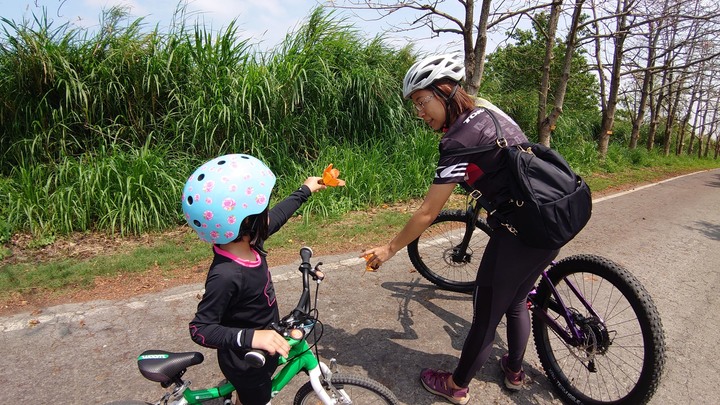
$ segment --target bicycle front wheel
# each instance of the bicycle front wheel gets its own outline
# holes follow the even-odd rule
[[[533,313],[532,327],[538,356],[546,374],[560,395],[570,402],[578,404],[643,404],[648,402],[658,387],[665,360],[665,348],[664,337],[660,316],[649,294],[635,277],[625,269],[601,256],[579,255],[565,258],[549,270],[548,275],[558,294],[558,299],[554,296],[549,284],[542,282],[538,287],[535,305],[558,323],[563,329],[568,330],[559,301],[563,303],[583,335],[582,341],[575,344],[567,343],[553,331],[539,314]],[[586,303],[591,307],[595,314],[588,310]]]
[[[474,230],[466,247],[461,246],[466,234],[466,212],[459,210],[443,210],[429,227],[415,240],[408,245],[407,250],[410,260],[418,272],[425,278],[442,289],[459,292],[473,292],[479,263],[492,231],[483,218],[477,218]]]
[[[338,404],[356,404],[360,405],[381,404],[389,404],[394,405],[399,403],[392,392],[389,389],[378,382],[363,376],[336,374],[332,374],[331,381],[333,389],[324,384],[327,394]],[[297,392],[293,404],[296,405],[313,405],[322,403],[317,396],[310,382],[306,382]]]

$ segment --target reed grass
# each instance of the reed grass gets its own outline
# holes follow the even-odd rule
[[[196,24],[188,26],[184,8],[179,6],[174,25],[165,30],[147,26],[142,19],[130,20],[121,8],[112,8],[102,16],[100,29],[91,32],[71,25],[54,26],[45,14],[20,23],[0,17],[0,131],[0,242],[6,242],[14,232],[32,232],[40,241],[53,235],[90,230],[129,235],[164,229],[182,224],[179,199],[184,178],[204,161],[225,153],[249,153],[267,162],[279,177],[276,196],[288,195],[308,176],[319,175],[330,162],[340,169],[348,185],[319,194],[303,207],[302,215],[337,216],[349,210],[422,196],[430,183],[437,156],[437,137],[421,123],[400,95],[402,76],[418,55],[410,48],[394,49],[385,46],[382,37],[368,38],[345,20],[319,7],[311,13],[302,26],[271,51],[260,51],[250,38],[244,38],[234,22],[217,32]],[[607,163],[598,162],[587,118],[564,115],[552,142],[582,174],[655,161],[644,154],[611,147]],[[508,110],[524,108],[521,101],[505,94],[489,98]]]

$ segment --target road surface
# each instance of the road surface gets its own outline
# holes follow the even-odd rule
[[[640,279],[655,301],[663,321],[667,346],[666,374],[651,404],[718,403],[720,358],[720,307],[718,300],[720,257],[720,169],[689,175],[597,200],[589,226],[561,252],[560,257],[583,252],[605,256],[627,267]],[[196,346],[189,338],[187,324],[192,317],[203,285],[187,285],[155,294],[118,301],[99,301],[46,308],[39,315],[23,314],[0,318],[0,356],[3,366],[0,370],[0,404],[98,404],[119,399],[157,400],[163,391],[158,385],[141,378],[134,360],[143,350],[152,348],[173,351],[202,351],[207,360],[187,373],[195,388],[212,385],[222,378],[213,351]],[[342,256],[322,257],[327,278],[321,287],[319,309],[326,332],[320,343],[323,358],[336,357],[342,370],[365,374],[391,388],[404,404],[426,405],[447,403],[423,390],[417,381],[421,367],[454,368],[471,316],[470,296],[437,290],[413,271],[404,250],[375,273],[365,273],[363,264],[354,251]],[[472,404],[560,404],[541,370],[531,339],[524,366],[532,383],[518,394],[503,390],[497,360],[505,351],[504,328],[501,324],[490,360],[471,383]],[[300,288],[295,265],[272,268],[282,314],[295,306]],[[294,382],[272,403],[289,404],[299,383]]]

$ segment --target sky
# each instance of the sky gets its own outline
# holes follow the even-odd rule
[[[271,49],[283,40],[286,34],[296,30],[315,7],[324,2],[319,0],[189,0],[187,8],[193,22],[198,21],[207,28],[215,30],[225,27],[235,18],[242,38],[252,38],[251,42],[258,44],[260,48]],[[98,26],[102,11],[117,5],[125,7],[132,17],[143,17],[145,22],[153,27],[157,24],[162,28],[170,25],[180,0],[0,0],[0,16],[18,22],[24,19],[32,19],[33,14],[42,16],[42,7],[47,8],[48,18],[58,23],[66,22],[89,29]],[[370,37],[384,32],[388,44],[399,48],[409,41],[413,42],[418,50],[422,52],[460,51],[459,45],[449,44],[460,36],[455,35],[432,39],[427,39],[429,31],[420,31],[410,36],[406,33],[402,35],[386,32],[390,25],[395,25],[413,17],[409,12],[398,16],[393,20],[372,21],[376,15],[369,12],[354,14],[346,10],[337,10],[341,15],[347,17],[349,22]]]

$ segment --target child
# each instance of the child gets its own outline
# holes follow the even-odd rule
[[[259,160],[249,155],[233,154],[216,158],[199,167],[185,184],[182,205],[186,220],[202,240],[213,244],[214,257],[207,276],[204,295],[189,326],[192,339],[200,345],[217,349],[219,366],[226,378],[235,386],[239,402],[245,405],[268,404],[271,398],[271,378],[277,366],[279,356],[287,356],[290,348],[286,340],[268,326],[280,319],[273,285],[263,249],[264,240],[278,230],[313,193],[327,187],[319,182],[320,177],[309,177],[300,188],[269,210],[269,200],[276,178],[270,169]],[[252,348],[266,350],[271,356],[262,368],[251,368],[244,359],[244,354]]]

